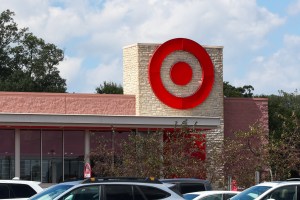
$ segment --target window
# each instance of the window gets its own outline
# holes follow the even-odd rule
[[[200,191],[204,191],[206,190],[204,184],[200,183],[180,183],[181,191],[182,194],[191,192]]]
[[[139,186],[139,187],[148,200],[163,199],[168,197],[172,195],[168,193],[167,192],[154,187],[144,186]]]
[[[63,148],[63,131],[59,130],[42,130],[42,167],[43,171],[42,172],[42,182],[49,183],[57,183],[62,181],[63,179],[63,167],[62,169],[63,163],[63,156],[62,152]]]
[[[194,194],[184,194],[183,197],[184,195],[184,199],[188,200],[192,200],[199,196],[200,195]]]
[[[84,131],[79,131],[65,130],[64,133],[64,154],[63,152],[64,158],[64,180],[75,179],[83,179],[84,161]]]
[[[223,194],[223,199],[226,200],[227,200],[236,195],[237,194]]]
[[[284,200],[291,199],[292,200],[296,194],[296,185],[292,185],[290,186],[286,186],[278,188],[274,190],[264,197],[263,200],[272,199],[280,200]]]
[[[58,184],[58,185],[51,186],[51,187],[44,191],[38,194],[33,198],[30,200],[38,200],[49,199],[53,199],[55,198],[70,188],[74,186],[72,185],[67,185],[69,184],[62,185]]]
[[[6,199],[10,198],[10,191],[7,185],[5,184],[0,184],[0,199]]]
[[[87,186],[83,187],[77,188],[72,191],[63,197],[59,199],[61,200],[97,200],[101,199],[99,197],[100,192],[99,191],[99,186]]]
[[[11,188],[12,192],[13,191],[15,199],[16,198],[28,198],[32,196],[37,193],[35,190],[28,185],[22,184],[9,184]]]
[[[297,190],[295,198],[292,200],[300,200],[300,185],[297,185]]]
[[[20,165],[21,169],[20,170],[20,179],[25,180],[29,180],[40,181],[41,179],[41,137],[40,130],[21,130],[20,139],[20,143],[21,161]]]
[[[105,185],[105,192],[106,200],[133,200],[133,190],[131,185]]]
[[[13,130],[0,129],[0,179],[11,179],[14,177],[15,171],[14,167],[15,165],[15,131]]]
[[[203,200],[222,200],[222,194],[213,194],[215,195],[211,195],[203,198]]]
[[[136,186],[134,188],[134,200],[146,200],[140,189]]]

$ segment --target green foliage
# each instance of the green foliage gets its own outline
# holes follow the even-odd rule
[[[53,44],[46,43],[43,39],[37,37],[30,33],[27,28],[19,29],[12,17],[15,14],[8,9],[0,14],[0,91],[11,91],[34,92],[66,92],[66,80],[61,78],[58,70],[56,66],[64,57],[63,51],[59,49]]]
[[[282,127],[280,127],[281,132],[280,134],[280,138],[270,138],[270,147],[269,149],[270,153],[270,165],[275,179],[280,180],[284,180],[291,177],[291,172],[296,171],[299,175],[300,161],[300,122],[298,116],[293,111],[292,114],[283,119],[282,123]]]
[[[288,93],[283,91],[279,91],[279,95],[259,96],[268,98],[268,105],[269,121],[270,137],[276,139],[280,139],[281,135],[284,126],[288,126],[288,122],[292,122],[287,120],[288,119],[294,114],[298,118],[300,118],[300,96],[296,90],[294,93]],[[283,124],[286,123],[285,125]]]
[[[139,134],[133,133],[129,135],[128,141],[124,141],[122,145],[123,149],[122,150],[122,168],[121,172],[123,176],[149,177],[151,176],[160,177],[160,170],[163,162],[162,158],[162,145],[161,143],[162,133],[158,132],[146,134],[140,133]]]
[[[121,84],[117,85],[116,83],[112,82],[108,82],[104,81],[104,82],[102,85],[101,83],[99,87],[96,87],[96,93],[101,94],[123,94],[123,88]]]
[[[205,177],[205,161],[199,159],[199,155],[204,154],[203,150],[195,143],[196,141],[201,142],[202,145],[206,145],[204,139],[199,133],[191,134],[191,130],[184,128],[180,128],[173,132],[163,132],[159,130],[152,132],[135,133],[135,132],[130,133],[129,137],[119,142],[121,152],[115,152],[116,150],[104,144],[111,144],[112,141],[105,141],[102,139],[99,140],[99,144],[95,151],[91,152],[91,158],[95,164],[93,171],[99,176],[120,176],[149,177],[149,176],[170,178],[171,177]],[[115,135],[119,133],[111,133]]]
[[[233,137],[225,138],[224,145],[224,151],[223,155],[225,172],[225,176],[232,176],[237,182],[240,187],[246,188],[255,184],[254,175],[256,171],[263,171],[264,169],[268,169],[269,165],[267,161],[268,151],[268,135],[266,131],[259,124],[255,124],[249,127],[249,131],[239,131],[235,133]]]
[[[254,171],[260,171],[263,175],[260,180],[262,181],[274,179],[272,180],[285,180],[292,177],[297,173],[299,177],[300,159],[300,122],[298,116],[292,111],[291,115],[281,119],[282,120],[279,127],[280,133],[280,138],[269,137],[265,130],[261,127],[257,125],[250,126],[249,131],[242,131],[236,132],[234,138],[225,138],[224,149],[225,172],[226,176],[234,176],[237,180],[239,186],[248,187],[254,184]]]
[[[250,85],[246,85],[242,87],[235,87],[229,84],[229,82],[224,82],[223,84],[223,88],[224,96],[227,97],[253,97],[253,95],[252,91],[254,91],[254,88]]]

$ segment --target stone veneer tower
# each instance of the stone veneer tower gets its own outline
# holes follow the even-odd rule
[[[220,118],[221,124],[219,128],[207,131],[206,130],[207,146],[207,158],[209,158],[213,146],[218,148],[223,141],[224,135],[224,124],[223,71],[223,47],[219,46],[204,46],[212,61],[214,66],[214,82],[212,90],[206,100],[199,105],[193,108],[184,110],[171,108],[160,101],[153,92],[149,82],[148,67],[151,58],[155,51],[161,44],[156,44],[138,43],[123,48],[123,80],[124,94],[136,95],[136,115],[141,116],[188,116],[215,117]],[[201,77],[201,68],[197,59],[191,54],[185,51],[175,51],[164,59],[160,73],[165,87],[171,93],[176,96],[185,97],[193,94],[199,86],[199,79],[197,82],[197,78]],[[175,63],[181,61],[188,63],[191,67],[193,71],[193,78],[190,84],[186,86],[180,86],[173,84],[169,76],[170,72],[170,67]],[[220,168],[220,174],[222,174],[222,169]],[[219,177],[220,181],[224,177]],[[215,170],[213,173],[217,173]]]

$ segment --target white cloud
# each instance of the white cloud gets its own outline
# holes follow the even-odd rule
[[[291,15],[296,15],[300,13],[300,0],[297,0],[291,4],[290,5],[288,8],[288,13]]]
[[[80,58],[74,58],[66,56],[64,60],[59,64],[58,68],[62,77],[67,79],[73,82],[77,75],[80,70],[80,67],[82,63],[82,59]]]
[[[117,59],[116,59],[107,64],[102,64],[98,66],[95,68],[86,70],[85,74],[84,75],[86,88],[85,89],[90,91],[88,92],[95,92],[95,88],[97,87],[105,81],[112,81],[118,84],[120,84],[122,79],[122,72],[120,72],[120,65],[122,64],[121,60]]]
[[[300,52],[299,48],[300,42],[300,36],[292,35],[285,35],[284,40],[285,47],[277,51],[272,55],[268,57],[258,57],[252,65],[252,69],[244,82],[247,82],[254,86],[256,94],[278,94],[278,90],[282,90],[286,92],[293,92],[300,89],[300,78],[299,80],[300,69],[299,65],[300,61]]]
[[[285,35],[284,38],[284,42],[287,47],[291,50],[296,51],[299,49],[300,43],[300,36],[294,35]]]
[[[84,59],[80,58],[65,56],[65,59],[59,64],[58,69],[62,78],[66,79],[67,85],[68,88],[74,84],[77,83],[78,79],[80,79],[81,70],[82,72],[81,65],[83,60]]]

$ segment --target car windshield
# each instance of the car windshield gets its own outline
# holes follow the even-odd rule
[[[63,184],[62,185],[58,184],[58,185],[53,186],[45,190],[44,191],[37,194],[30,198],[30,200],[51,200],[53,199],[64,192],[70,188],[74,186],[75,185]]]
[[[194,194],[185,194],[183,195],[184,199],[188,200],[192,200],[200,195]]]
[[[272,187],[266,186],[255,186],[251,187],[236,195],[229,200],[252,200],[256,198],[260,195]]]
[[[177,185],[170,184],[166,184],[168,188],[177,194],[181,196],[183,196],[180,192],[176,186]]]

